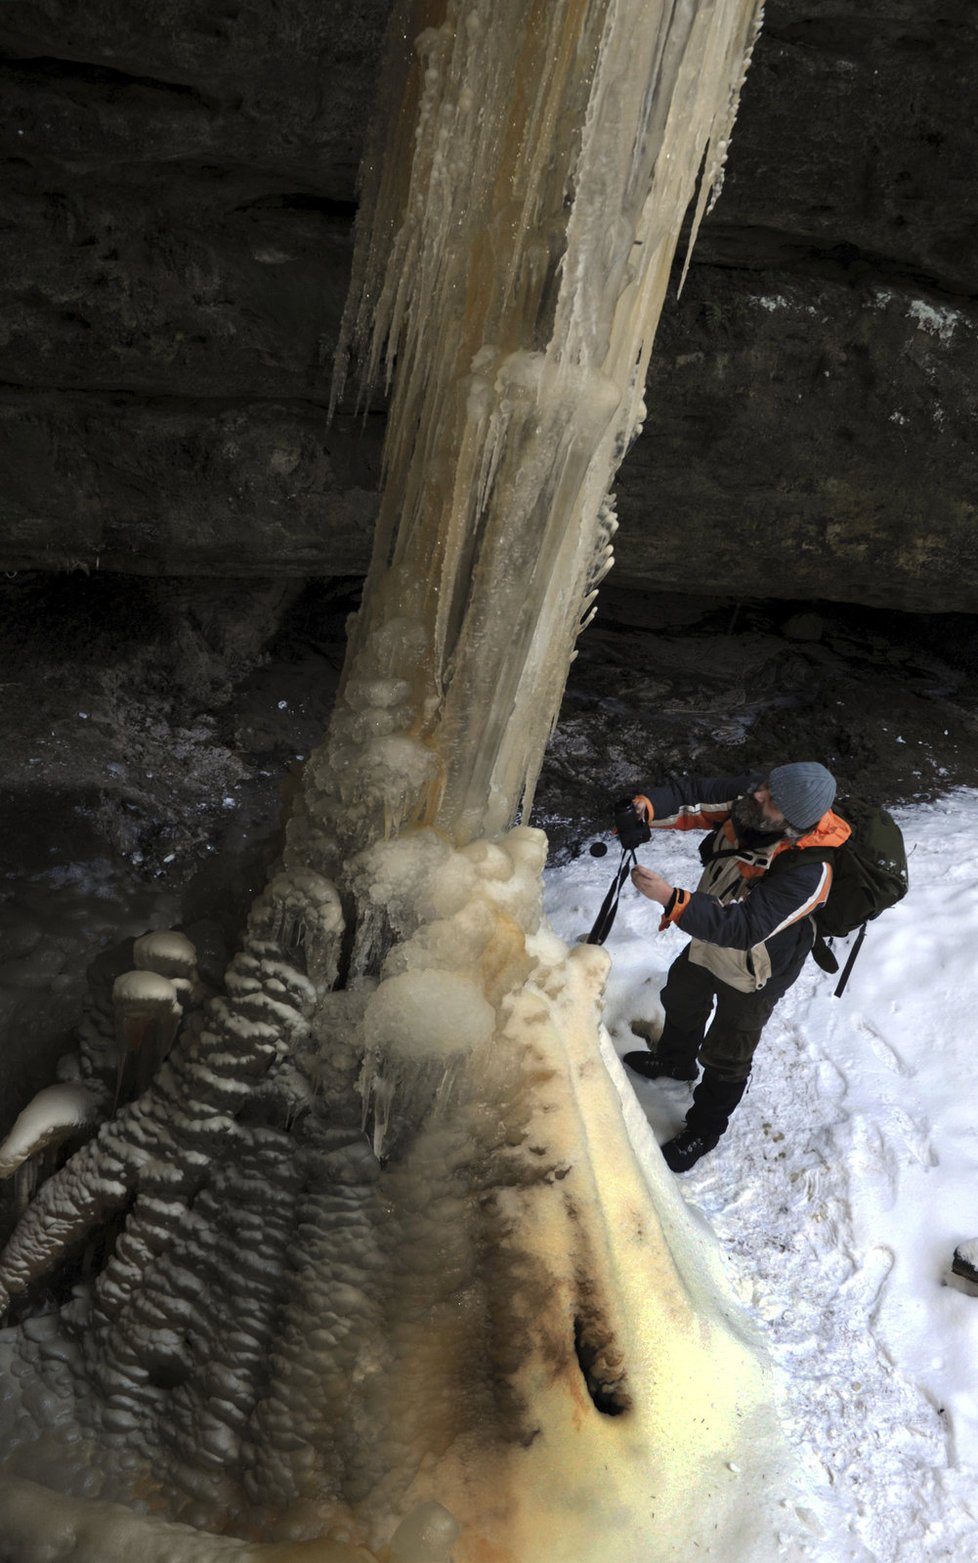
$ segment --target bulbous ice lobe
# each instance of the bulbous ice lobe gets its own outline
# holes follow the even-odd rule
[[[96,1105],[88,1091],[79,1083],[72,1082],[44,1087],[18,1116],[9,1132],[0,1145],[0,1177],[9,1177],[27,1160],[50,1146],[58,1144],[74,1132],[93,1122],[96,1115]]]

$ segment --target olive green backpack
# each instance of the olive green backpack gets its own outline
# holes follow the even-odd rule
[[[833,882],[827,902],[814,913],[816,940],[811,954],[823,971],[838,972],[839,963],[826,941],[860,930],[835,993],[838,997],[844,990],[866,932],[866,925],[905,896],[909,887],[907,857],[902,833],[891,815],[884,808],[850,800],[833,805],[833,811],[850,825],[852,834],[843,845],[826,851],[825,856],[833,865]]]

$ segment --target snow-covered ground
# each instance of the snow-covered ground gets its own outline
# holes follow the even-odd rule
[[[679,1180],[684,1196],[705,1215],[728,1253],[731,1273],[745,1303],[765,1325],[773,1358],[784,1373],[785,1424],[879,1563],[974,1563],[978,1558],[978,1288],[950,1273],[954,1247],[978,1234],[978,792],[963,789],[940,802],[895,810],[907,843],[912,887],[906,899],[870,927],[845,994],[834,997],[835,981],[810,963],[765,1030],[748,1093],[716,1151]],[[661,1015],[657,996],[669,964],[685,942],[678,930],[657,933],[657,909],[627,886],[607,948],[613,960],[605,1017],[619,1054],[638,1044],[628,1028],[631,1018]],[[556,931],[570,943],[589,930],[618,857],[611,837],[611,852],[601,861],[586,855],[547,874],[547,913]],[[630,1077],[660,1142],[680,1127],[689,1099],[688,1087]],[[697,877],[696,837],[662,832],[638,856],[677,883],[693,887]]]

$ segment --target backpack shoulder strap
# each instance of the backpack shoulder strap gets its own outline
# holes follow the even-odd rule
[[[802,853],[806,861],[824,863],[834,866],[838,848],[829,846],[802,848],[792,846],[775,856],[768,873],[776,873],[794,865],[798,860],[798,854]],[[816,964],[829,975],[839,971],[839,962],[819,930],[813,914],[814,939],[810,953]],[[843,982],[849,976],[847,968]]]
[[[830,846],[810,847],[801,847],[793,843],[774,857],[768,872],[775,873],[796,865],[800,854],[806,862],[819,862],[834,865],[839,848]]]

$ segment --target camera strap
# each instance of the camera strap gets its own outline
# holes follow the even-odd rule
[[[594,924],[585,942],[597,945],[603,944],[611,930],[617,912],[620,895],[633,866],[637,864],[636,850],[623,848],[621,860]]]

